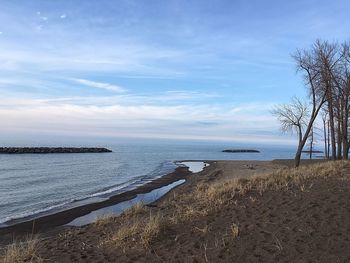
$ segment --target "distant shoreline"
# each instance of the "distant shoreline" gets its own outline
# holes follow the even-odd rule
[[[311,150],[313,151],[307,150],[303,150],[302,153],[314,153],[312,154],[317,153],[323,153],[323,151],[317,150]]]
[[[260,153],[260,151],[259,150],[251,149],[226,149],[221,152],[234,153]]]

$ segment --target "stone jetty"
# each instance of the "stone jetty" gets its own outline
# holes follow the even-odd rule
[[[106,148],[100,148],[92,147],[94,148],[84,147],[0,147],[0,154],[39,154],[60,153],[101,153],[112,152],[112,151]]]

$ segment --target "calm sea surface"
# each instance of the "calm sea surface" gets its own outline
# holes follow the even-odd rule
[[[123,191],[135,183],[150,178],[158,177],[173,171],[177,167],[172,161],[181,160],[267,160],[293,157],[294,151],[293,147],[276,147],[258,146],[246,147],[260,150],[260,153],[222,153],[222,149],[233,148],[242,148],[242,146],[225,143],[183,142],[174,142],[120,141],[93,145],[106,147],[112,149],[113,153],[61,154],[45,154],[7,155],[0,155],[0,226],[6,226],[5,222],[16,218],[20,218],[45,212],[49,213],[68,208],[88,200],[98,201],[105,197],[118,191]],[[85,144],[76,146],[91,146]]]

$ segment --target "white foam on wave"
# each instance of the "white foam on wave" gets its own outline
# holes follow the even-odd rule
[[[189,171],[193,173],[197,173],[203,171],[204,168],[208,166],[209,166],[209,164],[201,161],[193,161],[189,162],[179,162],[175,163],[181,166],[185,166],[188,167]]]
[[[12,221],[16,220],[20,220],[19,222],[28,220],[45,215],[56,213],[72,208],[84,205],[91,203],[96,203],[101,202],[108,199],[111,195],[128,191],[132,190],[151,181],[155,180],[171,172],[173,169],[169,168],[161,170],[165,164],[170,167],[175,163],[168,161],[163,163],[157,172],[154,171],[150,174],[145,176],[145,175],[134,178],[131,180],[110,188],[102,190],[98,192],[86,195],[79,198],[75,199],[68,200],[58,204],[53,204],[47,207],[45,207],[31,211],[20,213],[15,215],[2,218],[0,216],[0,228],[5,227],[11,225]]]
[[[73,199],[65,201],[64,202],[39,209],[31,211],[16,214],[15,216],[11,216],[2,218],[0,218],[0,227],[8,226],[8,223],[14,220],[21,220],[19,219],[29,220],[37,216],[39,217],[46,214],[55,213],[62,211],[79,206],[85,205],[90,203],[94,203],[101,202],[108,199],[108,195],[119,192],[119,193],[136,188],[141,185],[141,179],[135,179],[137,180],[130,181],[109,189],[105,190],[95,193],[89,195],[83,196],[79,199]],[[107,197],[99,197],[107,195]],[[157,177],[153,178],[157,180]]]

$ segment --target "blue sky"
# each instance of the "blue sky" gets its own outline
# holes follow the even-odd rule
[[[102,136],[225,140],[276,143],[290,143],[294,139],[288,135],[281,135],[276,121],[269,112],[274,104],[287,102],[293,96],[306,96],[305,90],[290,55],[298,48],[307,48],[318,38],[330,40],[347,40],[350,26],[348,1],[242,1],[140,1],[96,1],[0,0],[0,116],[2,123],[1,136],[12,136],[22,138],[29,134],[42,134],[56,136]]]

